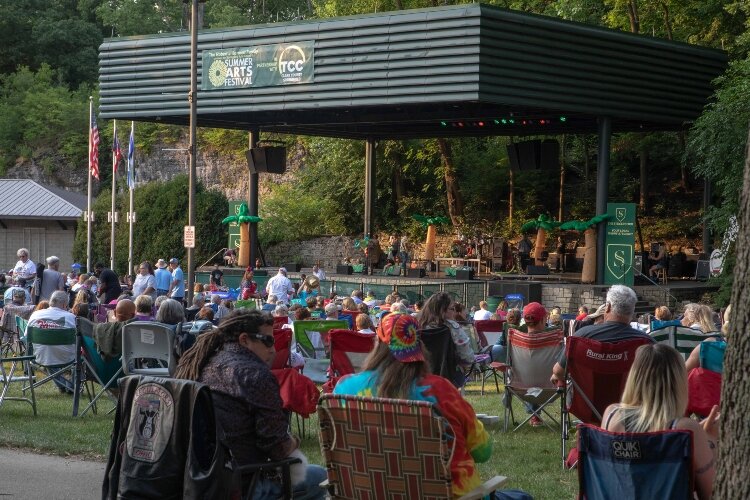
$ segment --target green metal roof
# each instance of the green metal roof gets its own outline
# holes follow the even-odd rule
[[[317,20],[199,31],[199,88],[202,51],[304,41],[314,41],[314,81],[305,84],[198,91],[198,126],[276,131],[320,136],[398,138],[473,135],[517,135],[595,131],[597,116],[611,116],[614,131],[682,129],[699,115],[712,92],[711,81],[726,69],[727,59],[725,52],[477,4],[464,5]],[[100,47],[100,117],[188,124],[188,106],[190,37],[185,32],[165,35],[108,39]]]

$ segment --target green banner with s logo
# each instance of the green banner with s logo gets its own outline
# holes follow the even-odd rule
[[[605,270],[604,283],[609,285],[618,284],[633,286],[634,280],[634,244],[636,208],[635,203],[608,203],[607,212],[611,217],[607,222],[606,228],[605,261]]]

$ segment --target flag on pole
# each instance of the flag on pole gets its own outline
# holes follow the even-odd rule
[[[113,173],[117,171],[117,167],[123,157],[118,138],[115,135],[113,142],[113,146],[112,150],[113,152]]]
[[[131,126],[131,132],[129,140],[129,144],[127,160],[128,162],[127,178],[127,182],[129,189],[134,189],[135,185],[135,174],[134,155],[135,151],[134,138],[134,131]]]
[[[90,173],[95,179],[99,180],[99,166],[98,153],[99,155],[98,147],[100,142],[100,138],[97,124],[95,114],[92,107],[90,120],[91,124],[90,126],[89,143],[89,169]]]

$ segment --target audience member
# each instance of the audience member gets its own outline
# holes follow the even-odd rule
[[[172,280],[172,276],[170,272],[167,268],[167,264],[164,259],[158,259],[156,266],[156,270],[154,274],[155,279],[156,293],[157,298],[163,296],[167,296]]]
[[[480,309],[475,312],[473,317],[474,321],[483,321],[491,319],[492,313],[488,309],[488,303],[483,300],[479,302],[479,307]]]
[[[169,262],[169,268],[171,271],[171,280],[167,295],[173,299],[184,305],[185,289],[184,274],[180,266],[178,259],[173,257]]]
[[[198,312],[205,304],[205,297],[202,293],[198,293],[193,296],[192,305],[185,309],[185,315],[186,321],[193,321]]]
[[[67,310],[68,296],[64,291],[56,291],[51,294],[48,308],[35,310],[28,319],[28,327],[34,327],[42,329],[76,328],[76,320],[74,315]],[[76,355],[75,344],[69,345],[45,345],[33,343],[33,349],[38,363],[49,366],[63,365],[74,360]],[[62,393],[73,393],[73,387],[72,382],[61,374],[52,379]]]
[[[355,327],[358,332],[363,334],[374,335],[375,331],[371,328],[373,328],[372,322],[369,316],[365,314],[359,314],[356,318],[355,323]]]
[[[717,331],[713,316],[713,311],[706,305],[695,303],[690,303],[685,308],[683,319],[681,320],[681,324],[692,329],[700,330],[701,332],[706,333]]]
[[[103,263],[97,263],[95,266],[95,276],[99,279],[98,290],[97,289],[100,302],[104,304],[108,304],[119,297],[122,292],[122,289],[117,274],[110,269],[104,267]]]
[[[50,305],[49,301],[45,300],[40,300],[42,301],[39,301],[34,310],[36,311],[49,308],[51,306]]]
[[[315,263],[312,270],[312,274],[316,276],[320,282],[326,280],[326,275],[324,270],[316,264]]]
[[[156,280],[153,268],[149,261],[143,261],[138,268],[138,273],[133,283],[132,292],[132,296],[136,298],[141,295],[146,295],[152,298],[156,298]]]
[[[658,320],[663,321],[669,321],[673,319],[672,313],[667,306],[660,306],[655,309],[654,317]]]
[[[363,293],[360,289],[356,289],[352,291],[351,296],[352,300],[354,301],[356,305],[362,304],[364,302]]]
[[[325,320],[338,320],[339,318],[338,306],[333,302],[331,302],[325,306]]]
[[[248,268],[245,272],[242,279],[240,286],[240,296],[242,300],[248,300],[252,298],[260,298],[258,291],[257,284],[254,280],[254,271]]]
[[[47,267],[42,274],[42,281],[40,295],[40,300],[49,300],[54,291],[65,291],[65,276],[59,272],[59,265],[60,259],[55,256],[51,256],[46,259]]]
[[[342,304],[342,309],[345,311],[355,311],[357,306],[356,302],[350,297],[347,297],[343,299]]]
[[[462,365],[469,366],[474,362],[474,353],[471,346],[469,337],[455,320],[455,306],[453,301],[449,295],[445,292],[437,292],[429,297],[425,303],[419,317],[419,324],[425,334],[434,332],[443,327],[447,327],[451,335],[453,341],[456,347],[456,355]]]
[[[203,306],[197,313],[195,316],[195,320],[199,320],[214,321],[214,313],[213,309],[209,306]]]
[[[157,312],[156,319],[157,322],[173,325],[186,321],[184,312],[185,310],[182,304],[178,301],[174,299],[167,299],[162,302]]]
[[[278,302],[277,296],[273,294],[269,294],[271,295],[268,295],[267,302],[262,306],[261,310],[264,311],[269,312],[273,311],[276,307]]]
[[[575,320],[580,321],[584,320],[588,315],[589,310],[587,306],[583,305],[581,305],[578,309],[578,313],[575,319]]]
[[[286,304],[289,300],[289,297],[294,295],[295,292],[291,282],[288,278],[286,268],[280,267],[276,275],[269,279],[266,285],[266,291],[268,295],[275,295],[278,303]]]
[[[142,294],[135,298],[134,303],[136,308],[136,312],[135,317],[137,321],[153,321],[154,317],[152,313],[153,309],[153,303],[151,295]]]

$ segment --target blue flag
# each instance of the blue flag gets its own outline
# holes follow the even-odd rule
[[[131,129],[127,159],[128,164],[127,177],[127,182],[129,189],[134,189],[135,185],[135,171],[134,156],[135,152],[134,135],[134,131]]]

